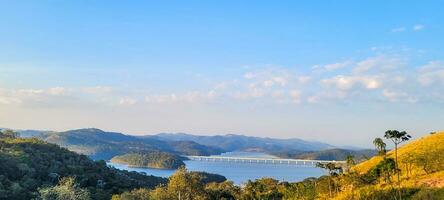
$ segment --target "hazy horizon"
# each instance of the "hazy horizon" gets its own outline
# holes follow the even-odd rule
[[[0,117],[0,125],[9,128],[63,131],[85,127],[94,127],[109,131],[137,134],[152,134],[164,132],[181,132],[199,135],[224,134],[240,134],[252,136],[278,138],[296,138],[327,143],[340,146],[371,147],[371,141],[389,129],[404,130],[416,138],[433,131],[441,130],[444,117],[444,52],[442,48],[444,31],[444,15],[439,1],[398,3],[382,1],[356,2],[351,1],[335,2],[316,1],[312,2],[239,2],[235,1],[213,2],[192,1],[171,3],[136,1],[129,2],[109,1],[102,3],[94,1],[47,1],[25,2],[8,1],[0,3]]]

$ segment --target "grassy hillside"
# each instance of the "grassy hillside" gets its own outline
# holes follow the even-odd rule
[[[38,194],[38,189],[44,187],[50,187],[56,185],[59,180],[64,177],[73,177],[81,188],[87,189],[93,199],[110,199],[112,194],[118,193],[137,188],[153,188],[158,185],[166,182],[166,179],[152,176],[147,176],[134,172],[123,171],[108,167],[104,161],[95,162],[86,156],[75,153],[54,144],[50,144],[41,140],[34,138],[29,138],[25,139],[21,138],[0,137],[0,199],[12,199],[23,200],[34,199]]]
[[[332,179],[336,182],[342,182],[342,191],[334,199],[349,199],[352,197],[360,199],[395,199],[401,192],[404,199],[435,199],[439,200],[444,199],[444,130],[430,134],[409,142],[398,148],[398,163],[401,177],[399,183],[402,189],[398,190],[398,184],[394,168],[390,169],[390,165],[382,165],[385,161],[392,159],[394,160],[395,154],[394,150],[387,152],[386,156],[376,156],[351,168],[351,173]]]
[[[434,168],[444,167],[439,165],[444,164],[444,131],[440,131],[433,134],[427,135],[421,138],[412,141],[400,147],[398,150],[399,167],[403,173],[403,176],[407,177],[407,175],[412,176],[417,176],[429,174],[434,172]],[[368,172],[372,168],[376,166],[382,159],[383,161],[383,156],[376,156],[366,161],[361,163],[354,167],[354,170],[362,174]],[[394,150],[387,152],[388,157],[394,158]],[[407,165],[411,164],[411,166]]]

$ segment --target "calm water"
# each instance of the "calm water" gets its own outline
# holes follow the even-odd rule
[[[323,170],[318,168],[305,166],[286,165],[247,163],[212,162],[198,161],[184,161],[188,170],[193,171],[202,171],[219,174],[224,176],[228,179],[239,185],[248,181],[249,180],[253,180],[264,177],[270,177],[278,180],[294,182],[295,181],[300,181],[309,177],[318,177],[325,174]],[[144,172],[149,175],[164,177],[169,177],[176,170],[168,170],[145,168],[130,168],[125,165],[112,163],[107,163],[110,165],[120,169],[131,171]],[[240,152],[230,152],[222,155],[226,156],[262,157],[272,157],[272,156],[260,153]]]

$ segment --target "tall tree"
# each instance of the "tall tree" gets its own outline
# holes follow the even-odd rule
[[[384,137],[391,140],[394,143],[395,147],[395,167],[397,175],[398,185],[399,189],[400,187],[400,176],[398,164],[398,155],[397,153],[398,145],[404,142],[409,140],[412,137],[404,131],[401,132],[396,130],[387,130],[385,133]],[[401,193],[399,193],[401,199]]]
[[[383,139],[379,138],[375,138],[373,142],[374,146],[375,145],[377,152],[378,150],[379,155],[384,155],[386,152],[386,143],[384,143]]]
[[[353,167],[356,163],[354,159],[354,156],[352,155],[347,155],[346,159],[347,171],[348,172],[350,172],[351,167]]]

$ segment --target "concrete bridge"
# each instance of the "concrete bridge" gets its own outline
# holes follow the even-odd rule
[[[263,164],[269,164],[292,165],[299,165],[312,166],[316,166],[316,163],[334,163],[340,165],[347,163],[345,161],[341,161],[317,160],[292,159],[272,158],[263,158],[243,157],[239,157],[217,156],[184,156],[191,160],[197,161],[216,162],[229,162],[240,163]]]

